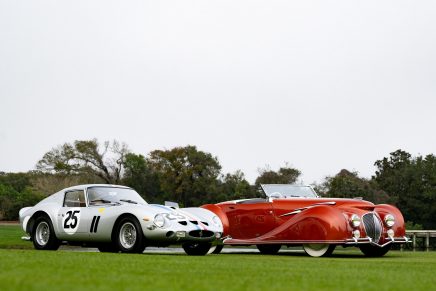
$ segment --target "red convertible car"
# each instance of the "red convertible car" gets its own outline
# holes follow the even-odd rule
[[[394,206],[385,204],[375,205],[370,202],[359,199],[327,198],[320,198],[310,186],[273,184],[265,184],[260,186],[266,195],[265,199],[261,198],[247,199],[205,205],[201,206],[213,212],[222,220],[224,230],[222,244],[218,245],[214,252],[219,253],[224,245],[237,245],[241,246],[256,245],[260,252],[264,254],[276,254],[282,246],[302,246],[308,255],[316,257],[330,255],[337,246],[357,246],[367,256],[384,256],[390,249],[392,244],[403,244],[409,241],[405,234],[404,220],[400,211]]]

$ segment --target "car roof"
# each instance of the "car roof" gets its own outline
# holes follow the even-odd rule
[[[66,188],[60,191],[77,190],[83,190],[92,187],[110,187],[117,188],[132,189],[129,187],[121,185],[107,184],[83,184],[81,185],[77,185]]]

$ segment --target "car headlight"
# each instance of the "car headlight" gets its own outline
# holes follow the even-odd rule
[[[220,220],[217,216],[213,216],[212,219],[213,223],[217,225],[220,225],[221,221]]]
[[[387,214],[384,218],[385,225],[388,227],[392,227],[395,223],[395,217],[393,215],[389,214]]]
[[[353,214],[350,219],[350,223],[352,227],[356,228],[361,225],[361,220],[359,216],[355,214]]]
[[[387,231],[387,233],[389,237],[390,238],[394,238],[394,233],[395,235],[394,230],[390,229]]]
[[[161,228],[165,226],[165,218],[163,214],[159,214],[155,215],[153,222],[155,225]]]
[[[181,220],[186,219],[186,217],[180,214],[176,213],[169,213],[168,215],[167,213],[167,218],[171,220],[175,220],[177,219]]]
[[[360,231],[356,229],[356,230],[353,231],[353,237],[357,239],[361,238],[360,237]]]

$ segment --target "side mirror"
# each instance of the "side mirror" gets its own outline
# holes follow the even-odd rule
[[[177,202],[165,201],[164,205],[172,208],[177,208],[175,209],[179,208],[179,206]]]

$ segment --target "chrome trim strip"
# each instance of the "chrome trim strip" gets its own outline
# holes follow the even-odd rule
[[[298,210],[295,210],[291,212],[280,215],[279,217],[282,217],[296,214],[300,213],[304,210],[300,209],[296,209]]]
[[[306,207],[300,208],[295,209],[291,212],[280,215],[279,217],[289,216],[290,215],[297,214],[303,211],[311,208],[316,206],[325,205],[334,205],[337,203],[333,201],[327,201],[329,202],[325,202],[317,203],[313,204]]]

